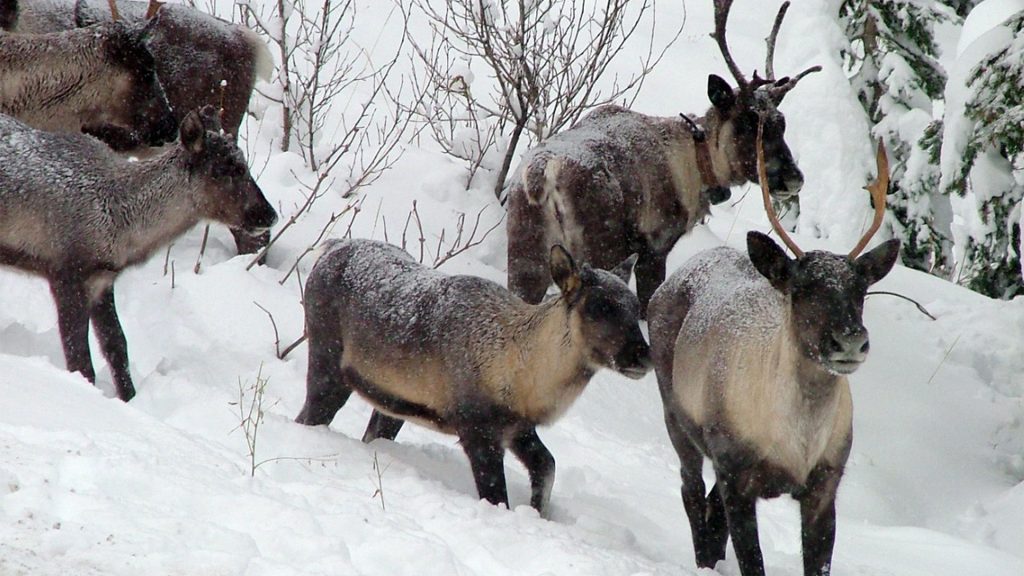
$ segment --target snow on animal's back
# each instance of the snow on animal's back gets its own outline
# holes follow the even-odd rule
[[[499,314],[493,312],[503,306],[528,306],[495,282],[472,276],[447,275],[420,264],[401,248],[383,242],[361,239],[337,241],[326,250],[316,266],[333,268],[326,272],[339,282],[332,288],[342,301],[342,317],[359,320],[356,324],[395,345],[419,348],[438,346],[465,338],[469,333],[487,330]]]
[[[584,117],[574,126],[551,137],[525,154],[522,165],[527,167],[534,156],[545,155],[571,158],[582,166],[593,169],[620,163],[624,157],[632,157],[631,151],[644,156],[654,152],[659,140],[656,119],[616,105],[607,105],[598,108]]]
[[[79,184],[81,194],[92,194],[94,187],[104,184],[114,172],[110,166],[118,162],[118,157],[99,141],[85,135],[46,132],[35,129],[12,117],[0,113],[0,180],[6,184],[0,191],[0,197],[9,196],[16,190],[28,190],[32,195],[49,197],[53,202],[62,204],[66,197],[57,182],[73,181]]]
[[[716,327],[728,327],[730,333],[722,335],[734,338],[766,342],[776,334],[783,321],[785,298],[756,270],[746,254],[728,247],[719,247],[704,252],[691,259],[665,282],[671,291],[684,290],[690,296],[691,304],[679,335],[692,342]]]

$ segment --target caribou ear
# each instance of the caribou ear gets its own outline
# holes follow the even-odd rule
[[[723,112],[727,112],[734,106],[736,99],[733,89],[724,79],[717,75],[711,74],[708,78],[708,96],[710,101],[715,108]]]
[[[179,129],[179,136],[181,144],[187,151],[193,154],[199,153],[203,150],[205,143],[205,129],[199,115],[194,111],[188,113],[181,122]]]
[[[900,243],[899,239],[891,239],[881,244],[875,248],[857,258],[855,264],[857,271],[866,281],[869,286],[880,280],[890,272],[896,261],[899,253]]]
[[[622,262],[612,270],[610,270],[611,273],[621,279],[624,283],[628,284],[633,270],[638,258],[638,254],[634,253]]]
[[[569,299],[578,291],[582,284],[580,276],[580,271],[570,254],[560,245],[556,244],[552,246],[550,253],[550,267],[551,277],[562,293]]]
[[[786,255],[783,249],[768,236],[757,231],[749,231],[747,237],[747,245],[748,255],[755,268],[767,279],[775,289],[785,294],[789,292],[793,266],[795,262]]]

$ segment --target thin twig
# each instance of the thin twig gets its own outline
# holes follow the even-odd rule
[[[210,230],[210,226],[208,223],[205,227],[200,249],[193,271],[194,271],[194,274],[198,274],[200,270],[202,261],[204,257],[207,246],[209,235]]]
[[[934,321],[938,319],[930,313],[925,307],[915,300],[904,295],[893,292],[885,291],[871,291],[866,293],[867,296],[876,295],[885,295],[897,297],[913,303],[921,313]]]
[[[941,368],[947,360],[953,350],[963,334],[963,332],[961,332],[946,351],[942,359],[933,372],[927,382],[927,384],[931,384],[933,380]]]
[[[283,359],[280,347],[280,341],[278,328],[275,320],[271,312],[257,302],[255,300],[253,303],[267,315],[272,325],[274,333],[275,341],[274,340],[276,355],[279,359]]]
[[[289,345],[283,350],[279,353],[278,358],[284,360],[288,355],[291,352],[300,345],[307,340],[308,337],[305,332],[299,337],[299,338]]]

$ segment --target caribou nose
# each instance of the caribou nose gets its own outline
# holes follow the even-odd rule
[[[846,331],[833,331],[829,338],[828,344],[829,352],[835,357],[839,357],[853,359],[862,359],[868,352],[870,348],[869,340],[867,331],[863,328]]]
[[[642,338],[628,342],[617,356],[616,363],[620,372],[630,378],[637,379],[642,377],[653,368],[653,364],[650,354],[650,347]]]
[[[271,228],[278,221],[278,214],[266,198],[262,191],[250,176],[248,184],[249,188],[247,193],[249,199],[243,216],[244,222],[242,227],[251,235],[255,236]]]

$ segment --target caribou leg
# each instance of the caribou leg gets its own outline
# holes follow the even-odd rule
[[[513,453],[524,465],[528,471],[531,483],[531,506],[544,516],[548,508],[555,474],[555,461],[550,452],[539,438],[534,427],[530,427],[527,431],[520,433],[511,443],[510,448]]]
[[[352,391],[345,379],[340,360],[342,355],[343,344],[340,338],[324,334],[317,337],[314,326],[308,326],[309,337],[308,344],[307,394],[304,406],[295,420],[297,423],[314,426],[328,424],[332,421],[335,415],[347,401]]]
[[[508,508],[508,500],[506,482],[503,465],[504,449],[501,445],[499,434],[488,426],[475,423],[463,426],[459,434],[461,444],[469,460],[479,497],[495,505],[503,504]]]
[[[50,289],[56,304],[59,328],[67,369],[72,372],[78,372],[91,382],[95,383],[95,373],[91,361],[88,337],[89,317],[87,293],[83,281],[64,277],[50,279]]]
[[[126,340],[116,311],[113,284],[102,291],[98,298],[90,308],[90,316],[99,341],[101,350],[110,367],[118,396],[122,401],[127,401],[133,398],[136,392],[130,374]]]
[[[841,469],[821,466],[812,472],[804,492],[797,497],[800,503],[802,526],[802,542],[804,571],[804,575],[824,576],[830,573],[831,559],[835,540],[836,522],[835,497],[842,474]]]
[[[666,266],[667,254],[659,253],[649,246],[645,246],[640,252],[635,269],[637,294],[640,305],[641,318],[646,320],[648,303],[657,288],[664,282],[666,275]]]
[[[369,443],[378,438],[384,438],[388,440],[394,440],[405,422],[403,419],[397,418],[383,413],[375,409],[372,413],[366,429],[362,438],[362,442]]]

